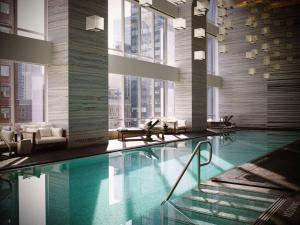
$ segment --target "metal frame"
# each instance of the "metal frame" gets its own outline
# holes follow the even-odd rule
[[[166,203],[170,198],[174,192],[176,188],[181,180],[195,156],[196,155],[198,154],[198,164],[197,162],[198,170],[198,177],[197,175],[198,181],[198,188],[200,188],[200,181],[201,183],[200,176],[201,175],[200,170],[201,166],[207,165],[210,164],[210,163],[212,159],[212,145],[210,141],[206,140],[207,141],[202,141],[198,142],[198,143],[194,149],[192,154],[183,170],[177,179],[171,190],[168,194],[164,200],[161,204],[162,205]],[[207,144],[211,147],[209,148],[210,150],[209,159],[205,162],[201,164],[200,162],[201,152],[201,145],[204,145],[202,144]]]

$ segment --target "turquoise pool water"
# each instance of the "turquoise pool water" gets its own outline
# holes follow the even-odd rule
[[[69,224],[88,225],[111,225],[160,224],[159,211],[159,205],[169,191],[185,165],[194,147],[198,141],[207,139],[206,137],[183,141],[120,152],[54,163],[4,172],[0,172],[0,224],[49,225]],[[300,138],[300,132],[274,131],[239,131],[227,137],[209,137],[213,145],[213,155],[211,164],[201,168],[201,179],[206,180],[231,168],[259,157]],[[196,176],[195,161],[189,169],[174,194],[179,195],[190,190],[196,183]],[[203,161],[208,156],[205,148],[202,152]]]

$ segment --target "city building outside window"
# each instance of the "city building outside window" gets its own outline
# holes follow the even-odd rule
[[[44,66],[21,63],[6,62],[0,61],[0,124],[13,125],[20,123],[43,122],[45,121],[45,101],[44,103],[45,95],[45,75]]]
[[[174,116],[174,89],[175,85],[174,82],[169,81],[157,80],[133,76],[126,76],[115,74],[109,74],[109,129],[115,129],[119,127],[137,127],[145,122],[146,119],[168,117]]]

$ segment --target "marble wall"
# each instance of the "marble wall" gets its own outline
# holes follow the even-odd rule
[[[283,127],[287,128],[292,127],[300,127],[300,63],[299,51],[300,47],[299,37],[300,33],[300,25],[299,6],[276,8],[267,7],[266,5],[259,4],[251,7],[235,8],[228,11],[228,18],[232,21],[233,29],[228,31],[224,41],[218,44],[228,46],[228,53],[220,53],[219,58],[219,67],[220,75],[223,79],[223,86],[220,90],[220,115],[234,115],[234,121],[238,126],[255,127]],[[257,48],[258,53],[255,59],[249,59],[245,57],[246,52]],[[246,26],[246,19],[250,16],[254,17],[257,23],[256,26]],[[246,35],[257,35],[257,41],[251,44],[246,39]],[[249,68],[256,68],[256,75],[250,75],[247,73]],[[269,51],[263,51],[261,47],[263,43],[268,43],[269,47]],[[264,65],[264,57],[270,57],[270,64]],[[270,31],[266,34],[261,33],[264,27],[269,27]],[[269,77],[265,74],[269,73]]]

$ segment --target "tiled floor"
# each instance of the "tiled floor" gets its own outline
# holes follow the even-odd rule
[[[126,141],[121,141],[114,139],[115,140],[110,140],[108,144],[104,145],[100,145],[82,148],[66,149],[51,149],[44,150],[42,149],[30,155],[26,156],[18,156],[10,158],[0,161],[0,171],[10,169],[33,165],[52,162],[59,161],[88,156],[100,154],[127,149],[146,146],[147,145],[151,145],[169,142],[182,140],[197,137],[210,135],[214,135],[215,133],[211,131],[205,131],[198,133],[191,133],[171,135],[165,135],[165,140],[158,139],[156,136],[152,135],[153,141],[151,142],[147,142],[141,137],[126,138]]]

